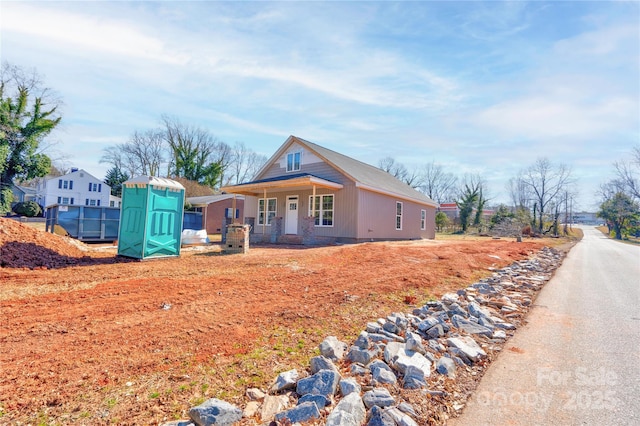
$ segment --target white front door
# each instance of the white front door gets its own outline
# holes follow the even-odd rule
[[[298,196],[287,196],[287,209],[285,221],[285,234],[297,234],[298,216]]]

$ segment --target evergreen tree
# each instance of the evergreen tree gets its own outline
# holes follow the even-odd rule
[[[111,195],[118,197],[122,197],[122,183],[130,178],[127,173],[124,172],[117,167],[113,167],[107,171],[104,182],[111,187]]]

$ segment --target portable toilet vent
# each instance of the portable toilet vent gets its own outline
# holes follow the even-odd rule
[[[180,252],[185,190],[181,184],[172,180],[150,176],[139,176],[122,183],[122,192],[121,215],[118,237],[118,255],[141,259],[161,257],[179,256]]]

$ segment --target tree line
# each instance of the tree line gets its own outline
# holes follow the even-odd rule
[[[180,179],[197,183],[213,192],[213,190],[225,185],[241,183],[251,178],[267,162],[267,157],[259,154],[249,148],[241,141],[230,145],[218,139],[205,129],[185,123],[174,117],[163,115],[157,128],[134,132],[126,142],[104,148],[100,162],[111,165],[106,175],[105,182],[114,188],[114,195],[119,195],[122,182],[133,176],[144,175]]]
[[[630,150],[624,158],[613,163],[614,178],[600,186],[600,196],[602,201],[597,215],[606,222],[610,233],[614,235],[616,239],[628,238],[631,236],[640,237],[640,144]]]
[[[484,225],[488,227],[509,224],[513,233],[518,233],[523,228],[529,226],[534,233],[558,235],[560,223],[568,223],[571,215],[571,207],[575,194],[571,169],[564,164],[556,164],[547,158],[539,158],[531,165],[524,168],[515,176],[510,179],[505,189],[511,199],[511,208],[500,204],[488,223],[483,223],[483,213],[491,200],[486,180],[479,174],[468,174],[457,176],[433,161],[425,165],[411,169],[389,157],[379,160],[378,167],[406,183],[439,203],[456,203],[458,210],[458,226],[463,233],[468,231],[471,226],[480,227]],[[439,229],[447,225],[447,216],[440,211],[436,216],[436,223]]]

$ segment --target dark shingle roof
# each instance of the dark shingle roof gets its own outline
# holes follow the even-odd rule
[[[371,188],[405,197],[436,206],[438,204],[425,195],[386,172],[378,168],[300,138],[292,136],[297,142],[307,146],[345,174],[349,176],[357,182]]]

